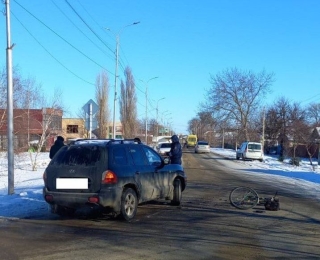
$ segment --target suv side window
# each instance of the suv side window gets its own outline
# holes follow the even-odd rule
[[[146,160],[145,156],[143,152],[140,148],[141,147],[137,146],[138,145],[130,147],[129,152],[131,154],[133,161],[135,165],[148,165],[148,164]]]
[[[119,165],[127,165],[128,163],[128,162],[125,149],[124,147],[114,147],[113,152],[113,160],[114,164]]]
[[[154,150],[150,149],[146,148],[148,147],[143,147],[143,149],[145,153],[150,165],[160,165],[161,163],[161,158]]]

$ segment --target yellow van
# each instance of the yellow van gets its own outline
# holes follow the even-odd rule
[[[187,148],[191,147],[195,147],[197,142],[197,136],[195,135],[188,135],[187,138],[187,142],[186,144]]]

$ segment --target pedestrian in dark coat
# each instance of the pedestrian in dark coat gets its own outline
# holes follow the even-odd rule
[[[50,153],[49,154],[50,159],[52,159],[56,153],[57,153],[60,148],[64,146],[64,138],[62,136],[58,136],[56,140],[50,149]]]
[[[169,158],[170,156],[171,164],[180,164],[181,166],[182,162],[181,160],[182,154],[182,148],[177,135],[173,135],[171,138],[172,143],[171,144],[171,148],[169,153],[168,151]]]

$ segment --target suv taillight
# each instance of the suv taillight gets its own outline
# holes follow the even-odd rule
[[[104,172],[103,171],[102,178],[102,183],[105,184],[112,184],[117,183],[117,177],[115,173],[109,170],[108,170]]]

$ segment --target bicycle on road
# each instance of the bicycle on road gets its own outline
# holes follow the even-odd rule
[[[257,192],[253,189],[249,187],[239,186],[241,187],[237,187],[232,190],[229,196],[230,203],[237,208],[245,210],[250,209],[254,207],[259,204],[263,204],[267,210],[279,210],[280,208],[279,198],[275,197],[277,196],[277,192],[276,191],[275,195],[269,198],[260,198]]]
[[[237,208],[242,209],[249,209],[255,207],[259,202],[259,196],[257,192],[253,189],[249,187],[236,187],[236,188],[232,190],[229,197],[230,201],[231,204]]]

